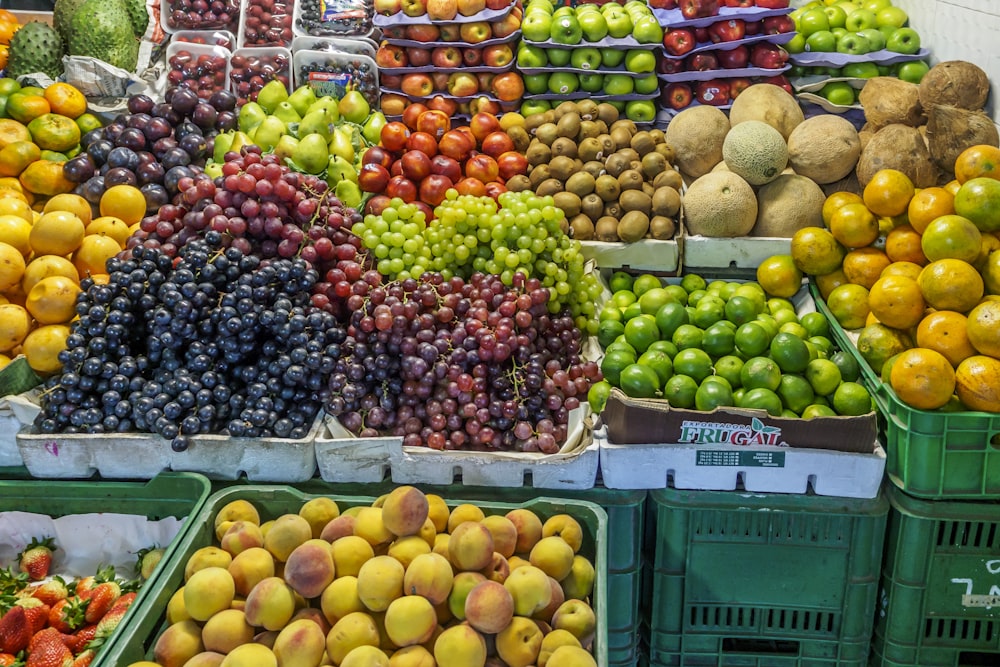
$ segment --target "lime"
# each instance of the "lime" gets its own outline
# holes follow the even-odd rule
[[[860,367],[856,359],[851,355],[844,351],[837,351],[829,358],[839,368],[843,381],[856,382],[860,375]]]
[[[621,290],[613,292],[610,303],[619,308],[623,308],[637,301],[637,297],[631,290]]]
[[[648,366],[635,363],[624,368],[620,373],[619,384],[622,390],[629,396],[635,398],[654,398],[658,393],[661,382],[659,377],[655,370]]]
[[[675,331],[680,325],[689,323],[689,318],[687,310],[683,304],[673,302],[664,304],[655,315],[655,320],[659,329],[661,339],[667,340],[671,339]]]
[[[623,308],[622,313],[624,321],[627,321],[637,316],[642,314],[641,306],[638,302],[634,302]]]
[[[720,292],[720,296],[728,301],[730,300],[735,293],[736,289],[740,286],[740,283],[734,282],[726,282],[726,283]]]
[[[790,333],[780,332],[770,341],[770,357],[775,360],[782,372],[787,373],[797,373],[805,371],[810,359],[809,349],[803,339]]]
[[[653,343],[647,348],[647,352],[654,351],[662,351],[672,360],[679,350],[673,342],[669,340],[658,340]]]
[[[732,384],[725,378],[721,376],[717,375],[710,375],[704,379],[703,382],[717,382],[723,384],[727,387],[731,389],[733,388]]]
[[[611,320],[620,322],[624,320],[622,310],[618,307],[608,302],[601,310],[598,315],[598,320],[602,322],[606,320]]]
[[[637,277],[636,277],[632,285],[632,291],[637,297],[641,297],[645,293],[651,289],[662,287],[661,279],[656,276],[649,274],[643,274]]]
[[[716,361],[714,366],[716,376],[724,378],[729,382],[732,387],[736,388],[741,386],[740,373],[744,364],[741,359],[733,355],[728,355],[720,358]]]
[[[733,322],[738,325],[741,325],[756,318],[758,311],[756,303],[747,297],[743,296],[734,295],[727,302],[725,308],[725,314],[728,320]]]
[[[815,347],[820,354],[821,357],[827,357],[833,350],[833,344],[831,340],[824,336],[812,336],[808,338],[807,342]]]
[[[805,376],[815,394],[822,396],[827,396],[833,394],[842,381],[841,369],[832,361],[825,359],[817,359],[809,362],[806,368]]]
[[[777,393],[781,399],[783,406],[799,415],[806,407],[814,402],[815,395],[811,385],[802,375],[784,374],[781,379]]]
[[[705,351],[699,348],[681,349],[673,359],[674,372],[677,374],[687,375],[700,382],[705,378],[712,374],[712,364],[711,359]]]
[[[598,326],[598,341],[604,349],[625,332],[625,326],[622,322],[608,319],[600,322]]]
[[[656,373],[659,378],[659,386],[662,386],[673,374],[673,369],[672,358],[662,351],[649,349],[641,355],[637,361],[638,364],[652,368]]]
[[[605,352],[608,353],[615,351],[625,351],[634,358],[638,357],[638,353],[633,346],[626,341],[623,334],[621,335],[605,348]]]
[[[607,380],[602,380],[592,384],[588,392],[587,397],[588,402],[592,410],[596,414],[600,414],[603,410],[611,390],[612,386]]]
[[[769,336],[772,337],[778,333],[779,325],[773,316],[765,313],[760,313],[754,321],[764,327],[769,332]]]
[[[703,329],[721,320],[725,317],[725,302],[718,298],[708,295],[701,299],[695,309],[695,313],[692,319],[693,323]]]
[[[827,406],[818,404],[813,404],[804,409],[801,415],[802,419],[810,419],[818,417],[830,417],[837,416],[837,413],[835,412]]]
[[[651,315],[641,314],[628,320],[624,326],[624,333],[626,341],[634,347],[636,352],[640,354],[648,349],[649,345],[660,338],[660,333],[655,318]]]
[[[620,381],[620,374],[626,367],[636,362],[635,356],[623,351],[610,351],[605,354],[601,364],[601,372],[604,379],[608,381],[611,385],[618,386]]]
[[[701,348],[704,333],[702,329],[692,324],[681,324],[675,331],[671,339],[677,346],[679,350],[691,348]]]
[[[746,391],[742,397],[738,407],[752,409],[762,409],[767,411],[771,416],[776,416],[781,414],[783,407],[782,401],[774,391],[764,388],[754,388]]]
[[[688,305],[692,306],[696,306],[701,299],[706,296],[710,296],[706,290],[696,290],[689,293],[686,300]]]
[[[706,285],[706,289],[709,293],[717,296],[721,296],[722,291],[724,290],[727,283],[722,280],[713,280]]]
[[[710,411],[720,406],[735,406],[732,389],[726,384],[717,380],[706,379],[699,386],[695,395],[695,406],[697,410],[704,411]]]
[[[702,338],[701,347],[712,357],[721,357],[732,353],[735,348],[735,332],[731,329],[720,322],[717,322],[706,329]]]
[[[818,336],[829,337],[830,333],[830,329],[828,320],[822,313],[816,312],[811,312],[803,315],[800,319],[800,324],[807,330],[809,337]]]
[[[696,274],[688,274],[683,276],[680,283],[681,287],[689,294],[695,291],[705,290],[707,286],[706,280],[702,277]]]
[[[631,291],[633,286],[633,277],[629,273],[622,271],[615,271],[612,275],[609,282],[609,287],[612,293],[625,290],[626,291]]]
[[[736,348],[741,354],[747,357],[754,357],[763,354],[769,347],[771,336],[764,326],[756,321],[744,323],[736,330],[734,340]]]
[[[780,368],[774,360],[766,357],[753,357],[745,362],[740,373],[740,385],[748,390],[762,387],[774,391],[779,387],[781,376]]]
[[[680,303],[687,303],[687,292],[678,284],[667,284],[664,288],[671,296],[673,301]]]
[[[655,287],[648,290],[640,296],[638,302],[640,306],[642,313],[653,315],[665,304],[673,300],[671,294],[661,287]]]
[[[689,409],[695,407],[695,396],[698,389],[698,384],[692,377],[685,375],[674,375],[665,384],[663,390],[663,396],[672,407]]]
[[[756,283],[742,283],[733,291],[733,296],[743,296],[749,298],[756,304],[758,314],[767,312],[767,297],[762,287]]]
[[[782,410],[781,417],[786,418],[797,418],[800,416],[792,410],[786,408]]]
[[[866,388],[857,382],[842,382],[833,395],[833,408],[838,414],[846,416],[856,416],[868,414],[873,410],[872,399]]]
[[[767,310],[770,314],[775,315],[780,311],[788,311],[795,312],[795,307],[788,299],[779,297],[769,297],[766,302],[766,306]]]
[[[771,314],[775,321],[779,327],[779,331],[782,327],[795,325],[797,327],[802,327],[798,323],[798,317],[794,311],[786,309],[781,309]],[[804,328],[802,328],[803,334],[802,337],[806,337]]]

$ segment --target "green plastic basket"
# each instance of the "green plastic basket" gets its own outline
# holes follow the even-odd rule
[[[321,494],[311,494],[285,486],[237,485],[220,490],[209,497],[176,551],[163,569],[162,576],[131,622],[106,649],[107,664],[124,666],[150,658],[156,639],[166,626],[165,613],[170,597],[183,584],[184,568],[188,558],[198,549],[215,543],[214,517],[227,503],[240,499],[251,501],[260,510],[262,522],[285,513],[296,513],[303,503]],[[603,575],[607,570],[607,514],[597,504],[571,499],[535,498],[522,503],[480,501],[476,503],[486,514],[503,513],[517,507],[532,509],[542,520],[555,514],[568,513],[579,521],[584,531],[584,539],[580,552],[593,560],[597,574],[594,585],[593,602],[598,624],[594,645],[594,656],[600,667],[608,667],[606,623],[608,617],[607,581]],[[371,505],[374,496],[345,496],[323,493],[337,502],[341,510],[360,505]],[[461,504],[469,499],[446,498],[450,506]]]
[[[55,517],[72,514],[97,512],[142,515],[154,520],[170,517],[184,518],[185,522],[176,538],[168,545],[160,566],[155,569],[151,578],[140,588],[135,601],[113,637],[118,638],[125,634],[124,627],[142,613],[137,611],[152,598],[160,588],[167,569],[165,565],[177,552],[185,536],[195,523],[193,518],[201,509],[210,493],[210,484],[207,478],[195,473],[163,473],[147,482],[42,481],[38,480],[0,481],[0,511],[16,510],[49,515]],[[91,665],[98,666],[120,664],[110,658],[110,652],[107,644]]]
[[[646,536],[651,562],[651,596],[648,608],[650,665],[738,667],[859,667],[867,662],[878,588],[888,504],[884,496],[865,500],[814,496],[666,490],[651,491]]]
[[[895,488],[887,493],[891,504],[879,612],[876,620],[873,665],[889,667],[916,665],[927,667],[959,667],[965,665],[1000,665],[1000,503],[930,502],[913,498]]]
[[[830,322],[832,333],[839,347],[849,352],[858,362],[864,383],[871,391],[883,420],[887,460],[886,471],[893,483],[911,495],[929,499],[1000,499],[1000,414],[970,411],[958,412],[925,411],[912,408],[900,401],[895,392],[880,379],[830,312],[815,284],[811,282],[810,287],[819,311],[825,314]]]

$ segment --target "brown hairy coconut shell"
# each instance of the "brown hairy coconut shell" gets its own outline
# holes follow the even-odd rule
[[[896,169],[907,175],[916,187],[924,188],[936,185],[938,181],[938,170],[931,160],[929,151],[920,131],[916,128],[900,124],[893,124],[883,128],[874,134],[862,152],[856,171],[861,188],[867,185],[876,172],[882,169]]]
[[[934,105],[929,109],[926,130],[929,151],[932,159],[938,167],[949,174],[954,171],[954,164],[960,153],[971,146],[985,144],[995,146],[1000,145],[1000,134],[994,122],[983,111],[974,111],[943,105]]]
[[[859,95],[859,101],[863,108],[868,125],[876,131],[887,125],[898,123],[915,127],[924,123],[924,114],[918,94],[919,89],[918,85],[892,77],[875,77],[868,80]]]
[[[964,61],[946,61],[933,66],[922,79],[918,87],[920,103],[926,110],[935,105],[946,105],[971,110],[981,110],[985,105],[990,90],[989,77],[978,65]]]

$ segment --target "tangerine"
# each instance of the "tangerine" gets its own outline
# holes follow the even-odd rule
[[[901,261],[895,261],[884,269],[880,276],[882,278],[889,276],[904,276],[916,280],[922,270],[922,266],[913,262]]]
[[[957,367],[961,361],[978,353],[969,339],[967,329],[967,316],[954,311],[940,310],[929,314],[923,318],[917,327],[916,334],[916,342],[917,346],[934,350],[946,357],[953,367]]]
[[[881,277],[871,288],[869,294],[869,305],[871,312],[883,324],[896,329],[907,329],[917,325],[922,319],[926,305],[916,280],[902,276]]]
[[[44,92],[44,97],[48,101],[53,112],[72,119],[76,119],[86,112],[87,106],[86,98],[80,91],[70,84],[57,82],[48,86]]]
[[[0,352],[8,352],[21,344],[31,329],[31,319],[29,314],[21,305],[9,304],[0,305]]]
[[[975,355],[963,360],[956,371],[956,391],[959,399],[968,409],[994,413],[1000,412],[1000,360],[989,356]]]
[[[922,266],[928,263],[928,259],[924,254],[921,244],[921,234],[911,225],[905,224],[892,229],[886,237],[885,246],[886,255],[894,262],[908,262]]]
[[[879,278],[884,270],[892,263],[884,251],[871,247],[852,249],[844,258],[843,269],[848,282],[870,289]]]
[[[931,263],[924,267],[917,280],[926,303],[935,310],[950,310],[962,313],[970,311],[982,298],[984,291],[983,278],[975,268],[968,263],[957,259],[942,259]]]
[[[1000,295],[1000,250],[991,252],[982,268],[982,272],[987,292],[993,295]]]
[[[972,221],[959,215],[952,214],[939,217],[929,224],[921,236],[921,247],[926,258],[931,261],[949,258],[962,260],[971,263],[978,259],[982,246],[982,236],[980,231]]]
[[[892,388],[903,402],[912,407],[923,410],[931,410],[939,408],[948,403],[955,391],[955,371],[947,359],[940,353],[930,349],[917,347],[906,351],[899,355],[892,367],[890,382]]]
[[[909,177],[901,171],[893,169],[882,169],[875,173],[864,189],[862,196],[865,204],[875,215],[885,217],[894,217],[907,212],[909,204],[915,193],[915,186]]]
[[[919,190],[911,200],[908,209],[908,217],[909,223],[918,233],[922,233],[931,222],[941,216],[955,213],[954,202],[954,194],[941,187],[931,187]]]
[[[15,247],[7,243],[0,242],[0,292],[4,292],[20,283],[25,270],[25,262],[24,257],[20,251]]]
[[[8,98],[6,109],[7,114],[13,119],[20,123],[26,125],[36,118],[51,112],[51,107],[48,101],[41,95],[35,95],[22,89],[22,91],[12,94]]]
[[[954,172],[956,181],[961,184],[978,177],[986,177],[1000,180],[1000,148],[991,145],[981,144],[972,146],[961,152],[955,162]]]
[[[876,374],[881,374],[883,366],[888,359],[897,354],[913,347],[910,337],[902,331],[887,326],[881,323],[867,324],[859,335],[856,346],[860,354],[872,368]]]
[[[796,265],[791,255],[774,255],[764,260],[758,267],[756,273],[757,281],[769,295],[785,298],[793,296],[800,290],[802,285],[803,273]]]
[[[73,120],[57,113],[47,113],[33,119],[28,125],[28,129],[39,148],[57,152],[67,151],[78,145],[81,137],[80,129]]]
[[[45,374],[54,373],[62,369],[62,365],[59,359],[59,353],[66,348],[66,341],[70,333],[69,327],[63,324],[53,324],[38,327],[29,333],[22,344],[22,350],[30,367],[38,373]]]
[[[1000,180],[987,177],[977,177],[963,183],[954,198],[954,207],[956,213],[972,221],[982,232],[994,232],[1000,230]]]
[[[25,306],[29,313],[41,324],[55,324],[68,322],[74,317],[76,298],[81,289],[77,282],[63,276],[51,276],[41,280],[33,286],[27,297]]]
[[[831,194],[825,199],[822,209],[822,218],[826,226],[829,227],[832,216],[836,210],[845,205],[863,203],[863,198],[857,193],[845,191],[839,191]]]
[[[838,286],[849,283],[841,267],[834,271],[826,274],[815,276],[815,280],[821,294],[824,299],[828,299],[830,292]]]
[[[994,300],[985,300],[969,311],[967,323],[967,332],[969,340],[975,349],[981,354],[1000,359],[1000,301]]]
[[[844,257],[845,251],[835,237],[827,230],[820,227],[806,227],[796,231],[793,235],[790,244],[790,252],[796,267],[805,274],[812,275],[822,275],[831,273],[840,267]]]
[[[63,168],[64,162],[59,161],[39,160],[28,165],[19,176],[19,180],[24,188],[31,193],[46,196],[50,196],[73,191],[75,184],[64,176]]]
[[[0,120],[0,149],[4,148],[12,143],[25,141],[32,142],[31,134],[24,125],[14,120],[4,118]]]
[[[878,219],[864,203],[844,204],[834,212],[829,223],[830,232],[837,241],[848,248],[859,248],[870,245],[878,239],[880,230]]]
[[[28,261],[21,283],[21,287],[25,294],[30,293],[31,289],[42,279],[52,276],[62,276],[79,283],[79,273],[71,261],[59,255],[39,255]]]
[[[17,177],[30,163],[41,159],[41,152],[38,146],[31,141],[15,141],[0,149],[0,175],[10,177]]]
[[[869,291],[863,286],[852,283],[847,283],[832,290],[827,300],[828,307],[841,326],[846,329],[857,329],[864,326],[869,313],[868,299]]]
[[[53,211],[43,214],[33,226],[29,239],[33,251],[38,255],[48,254],[61,255],[69,255],[79,247],[85,235],[85,226],[78,216],[68,211]]]

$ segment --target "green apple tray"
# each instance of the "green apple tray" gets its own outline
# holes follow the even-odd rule
[[[615,67],[601,67],[594,69],[587,69],[568,66],[560,67],[553,66],[537,67],[527,67],[521,66],[518,62],[518,71],[525,75],[536,75],[558,73],[569,73],[581,75],[593,74],[612,75],[621,75],[633,78],[643,78],[655,72],[632,72],[626,69],[624,65],[619,65]]]
[[[576,44],[569,44],[558,42],[553,40],[535,41],[525,38],[522,40],[528,44],[545,48],[614,48],[643,49],[657,49],[662,48],[662,41],[651,43],[639,42],[633,35],[620,38],[606,37],[598,41],[582,41]]]
[[[922,48],[912,54],[908,54],[896,52],[885,49],[857,55],[832,52],[804,52],[790,55],[789,59],[794,65],[805,66],[834,67],[842,67],[849,64],[856,63],[872,62],[879,65],[889,65],[927,58],[930,54],[930,49]]]

